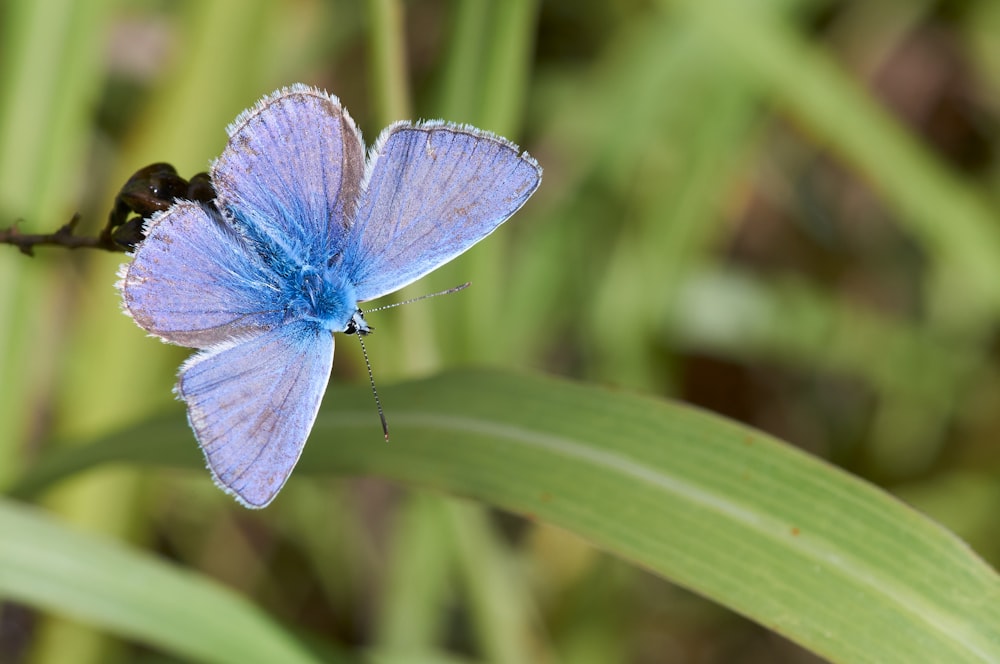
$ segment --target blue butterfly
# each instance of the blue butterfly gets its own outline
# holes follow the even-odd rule
[[[472,127],[441,122],[395,123],[384,130],[366,157],[360,133],[337,97],[298,83],[267,96],[228,126],[229,143],[210,171],[217,205],[181,200],[149,219],[145,239],[119,273],[124,309],[140,327],[167,342],[200,349],[181,366],[175,392],[186,402],[188,418],[217,484],[248,508],[267,506],[284,485],[302,451],[316,417],[332,368],[335,332],[365,334],[370,330],[357,304],[394,292],[460,255],[495,230],[527,201],[540,184],[542,172],[536,161],[504,139]]]

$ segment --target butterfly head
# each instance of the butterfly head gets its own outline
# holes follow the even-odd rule
[[[343,331],[345,334],[365,336],[375,329],[370,327],[364,319],[363,313],[361,309],[357,309],[347,323]]]

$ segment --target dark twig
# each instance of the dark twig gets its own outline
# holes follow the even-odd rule
[[[0,229],[0,244],[10,244],[16,246],[25,255],[34,256],[34,247],[39,246],[59,246],[70,249],[87,248],[121,252],[125,249],[111,241],[110,235],[104,234],[98,237],[78,236],[73,233],[80,220],[78,212],[65,224],[53,233],[45,234],[21,234],[15,225],[5,229]]]
[[[34,256],[34,247],[45,245],[72,249],[85,248],[119,252],[132,250],[144,239],[145,222],[156,212],[166,210],[178,199],[198,201],[211,206],[216,196],[208,173],[197,173],[189,181],[179,176],[173,166],[162,161],[142,168],[132,175],[116,196],[106,225],[97,237],[76,236],[74,232],[81,216],[76,213],[70,221],[51,234],[21,234],[15,226],[0,230],[0,244],[12,244],[27,256]]]

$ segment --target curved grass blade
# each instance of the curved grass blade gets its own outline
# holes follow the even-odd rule
[[[1000,661],[1000,578],[957,537],[881,490],[755,430],[683,405],[549,379],[492,372],[459,372],[384,389],[384,400],[393,428],[393,442],[384,445],[369,394],[364,389],[332,388],[295,477],[310,473],[375,474],[468,497],[572,530],[604,549],[726,605],[833,661],[885,663],[923,661],[972,662]],[[16,489],[20,493],[39,490],[62,475],[94,463],[113,460],[172,465],[202,465],[182,417],[143,424],[68,456],[52,458]]]

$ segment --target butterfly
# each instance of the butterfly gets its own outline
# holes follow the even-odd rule
[[[118,275],[124,310],[143,329],[166,342],[198,349],[180,368],[175,392],[187,405],[187,416],[216,484],[248,508],[263,508],[275,498],[297,463],[316,418],[332,367],[335,333],[366,334],[370,329],[358,304],[394,292],[457,257],[491,233],[520,208],[537,189],[543,172],[536,161],[509,141],[473,127],[439,121],[395,123],[384,129],[367,154],[359,130],[336,96],[299,83],[269,94],[228,126],[229,141],[209,173],[217,197],[214,204],[180,199],[148,219],[144,237]]]

